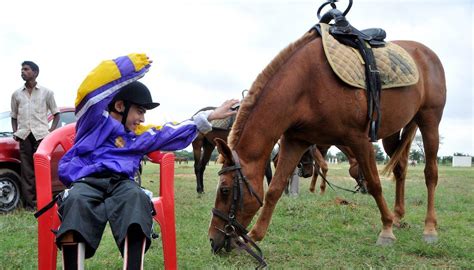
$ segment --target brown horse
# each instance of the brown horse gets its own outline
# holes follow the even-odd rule
[[[199,194],[204,193],[204,173],[207,165],[215,148],[215,143],[214,139],[218,138],[222,140],[226,141],[230,130],[226,128],[218,128],[214,127],[211,131],[205,134],[203,133],[199,133],[192,143],[193,150],[194,164],[194,170],[196,178],[196,190]],[[268,183],[270,183],[272,176],[271,168],[268,163],[265,174],[267,179]],[[217,107],[205,107],[198,111],[197,113],[202,111],[215,109]],[[232,119],[230,123],[233,123]]]
[[[210,159],[212,153],[215,148],[215,144],[214,139],[219,138],[226,141],[229,134],[229,129],[212,128],[214,129],[206,134],[202,133],[199,133],[192,143],[193,150],[194,164],[194,170],[196,178],[196,184],[197,182],[196,190],[199,194],[204,192],[204,183],[203,178],[205,169]],[[217,107],[205,107],[198,111],[197,113],[202,111],[215,109]]]
[[[227,143],[217,139],[217,146],[222,158],[223,166],[220,175],[213,213],[208,234],[213,251],[218,252],[230,239],[234,241],[246,233],[246,229],[259,209],[262,208],[256,222],[248,234],[250,240],[261,241],[266,234],[274,209],[286,186],[288,177],[305,150],[312,144],[325,145],[345,145],[351,149],[367,182],[368,191],[373,196],[381,214],[382,225],[377,244],[386,245],[395,242],[392,226],[395,217],[389,209],[383,196],[372,144],[368,135],[369,125],[367,115],[368,107],[366,91],[345,84],[333,73],[324,53],[321,38],[315,31],[311,30],[280,53],[259,75],[243,101]],[[406,172],[407,159],[405,153],[414,132],[418,126],[423,137],[426,159],[424,172],[428,195],[428,204],[423,235],[426,242],[437,241],[436,218],[434,203],[435,189],[438,181],[437,156],[439,141],[438,127],[441,120],[446,99],[446,87],[443,67],[435,53],[422,44],[412,41],[395,41],[411,55],[417,65],[420,77],[417,83],[410,86],[382,90],[380,103],[381,121],[377,136],[382,139],[386,152],[390,155],[394,173],[397,178],[396,205],[404,199],[404,176]],[[281,136],[280,158],[275,175],[265,195],[262,180],[266,161],[274,145]],[[233,181],[244,181],[246,188],[235,185]]]

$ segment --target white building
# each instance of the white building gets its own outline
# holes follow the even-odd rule
[[[472,157],[470,156],[453,156],[453,160],[452,165],[454,167],[471,167],[472,163]]]

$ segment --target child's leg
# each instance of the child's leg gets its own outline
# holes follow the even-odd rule
[[[145,252],[146,239],[140,229],[136,229],[136,226],[131,226],[129,230],[125,239],[124,248],[124,259],[123,270],[143,270],[144,251]]]
[[[152,216],[152,206],[150,198],[145,193],[136,183],[128,179],[116,183],[111,195],[105,199],[106,210],[113,235],[124,259],[124,269],[142,269],[144,254],[151,243],[151,228],[153,223]]]
[[[81,242],[75,242],[74,236],[72,232],[68,232],[70,233],[65,234],[60,241],[62,250],[62,264],[64,270],[84,270],[85,248],[85,244]]]

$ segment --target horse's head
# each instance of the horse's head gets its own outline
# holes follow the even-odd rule
[[[215,206],[212,210],[213,215],[210,224],[208,235],[211,244],[212,250],[215,254],[225,246],[226,251],[230,251],[237,241],[247,240],[247,227],[258,210],[262,205],[261,197],[256,193],[251,183],[244,174],[245,169],[243,167],[236,152],[230,149],[226,142],[220,139],[215,139],[217,148],[223,159],[223,164],[222,168],[219,172],[219,180],[215,202]]]
[[[313,168],[314,160],[311,154],[311,149],[309,148],[303,155],[301,158],[299,163],[298,164],[298,175],[301,177],[307,178],[313,175]]]

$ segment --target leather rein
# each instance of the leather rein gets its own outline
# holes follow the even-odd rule
[[[232,202],[228,214],[225,213],[215,208],[212,209],[212,214],[228,223],[222,229],[216,227],[216,229],[225,235],[225,248],[228,253],[231,249],[231,240],[234,240],[237,246],[241,249],[243,249],[257,260],[260,265],[255,269],[261,269],[266,267],[267,265],[263,257],[263,253],[256,243],[247,235],[248,231],[244,226],[237,221],[236,216],[237,209],[243,210],[243,206],[244,185],[246,186],[250,195],[254,196],[261,206],[263,206],[262,200],[254,190],[246,178],[243,174],[238,155],[233,149],[232,153],[235,165],[222,168],[218,173],[219,176],[225,173],[235,171],[233,178],[232,197]]]

